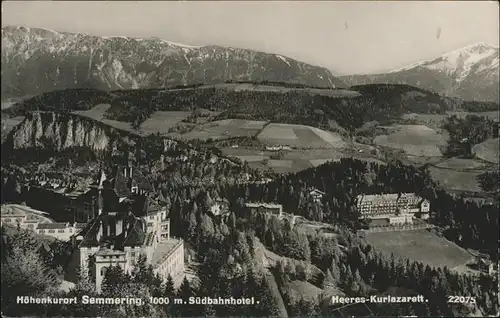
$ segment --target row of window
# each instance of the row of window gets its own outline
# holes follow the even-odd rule
[[[8,222],[22,222],[22,219],[21,218],[17,218],[13,220],[14,219],[6,218],[1,221]]]
[[[58,228],[57,233],[65,233],[65,230],[67,229],[59,229]],[[57,232],[53,229],[49,229],[48,231],[47,229],[47,233],[55,233]],[[44,229],[38,229],[39,233],[46,233],[46,230]],[[69,233],[73,233],[72,228],[69,228]],[[31,224],[29,225],[28,226],[29,228],[33,227],[33,225]]]

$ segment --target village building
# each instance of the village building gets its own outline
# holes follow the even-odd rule
[[[131,273],[140,255],[145,255],[148,264],[152,265],[155,272],[165,281],[170,274],[176,282],[180,282],[184,276],[184,245],[182,240],[170,237],[170,222],[167,216],[167,211],[146,194],[151,190],[142,186],[146,183],[133,180],[136,175],[129,166],[117,173],[108,181],[103,171],[98,181],[92,187],[86,196],[89,214],[93,218],[81,232],[72,238],[77,250],[73,256],[73,267],[78,267],[84,271],[90,272],[95,281],[97,290],[101,289],[102,282],[107,268],[117,265],[127,272]]]
[[[321,203],[323,198],[325,194],[325,193],[315,188],[311,188],[310,190],[309,188],[309,194],[312,198],[314,202],[319,203]]]
[[[210,212],[213,217],[223,217],[227,216],[230,212],[229,207],[229,202],[225,199],[221,199],[220,198],[213,200],[213,201],[209,209]]]
[[[55,223],[42,223],[37,226],[35,230],[36,233],[41,235],[50,236],[62,241],[70,241],[72,237],[82,231],[86,224],[84,223],[74,223],[72,224],[68,222],[59,222]]]
[[[475,260],[474,266],[477,270],[487,274],[491,276],[493,276],[497,275],[498,271],[498,264],[493,262],[489,259],[489,256],[482,254],[478,254],[480,255],[476,255]]]
[[[360,195],[357,198],[357,208],[360,214],[360,219],[370,219],[374,220],[379,219],[386,219],[391,224],[395,225],[412,223],[415,217],[423,219],[427,219],[429,217],[430,207],[430,202],[427,200],[412,193],[394,193],[392,194]]]
[[[291,147],[287,146],[279,145],[275,146],[267,146],[264,148],[268,151],[274,151],[287,150],[291,150]]]
[[[1,217],[0,219],[1,225],[5,225],[13,227],[35,231],[40,224],[51,223],[54,221],[48,218],[48,213],[36,210],[24,205],[12,204],[7,205],[2,205],[1,210]]]
[[[33,180],[24,186],[23,190],[23,194],[26,199],[26,203],[30,206],[40,210],[49,212],[51,218],[58,222],[83,223],[87,223],[96,216],[96,211],[94,211],[91,202],[97,193],[95,184],[83,189],[76,189],[72,186],[54,182],[50,182],[43,180]],[[105,186],[103,195],[110,197],[113,192],[119,197],[125,197],[131,193],[135,193],[145,196],[154,192],[152,186],[142,174],[139,169],[135,169],[130,161],[127,166],[117,166],[113,171],[111,178],[104,180]]]
[[[251,213],[267,213],[275,215],[279,217],[283,217],[283,209],[281,204],[269,203],[260,203],[250,202],[245,204],[246,208],[248,208],[249,209]]]

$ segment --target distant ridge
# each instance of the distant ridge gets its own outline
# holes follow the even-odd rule
[[[222,47],[214,45],[197,47],[180,44],[157,38],[136,38],[121,36],[93,36],[81,33],[70,33],[38,28],[8,26],[2,29],[2,98],[31,96],[59,89],[76,88],[88,88],[106,90],[123,89],[160,88],[178,85],[202,84],[216,84],[231,81],[283,82],[325,88],[341,88],[347,86],[325,68],[311,65],[280,55],[243,49]]]

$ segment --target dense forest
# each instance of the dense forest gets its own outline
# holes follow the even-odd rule
[[[411,166],[406,166],[399,163],[394,164],[380,165],[376,163],[367,163],[360,160],[344,158],[339,162],[331,162],[293,174],[289,174],[269,183],[242,185],[225,190],[223,196],[235,198],[240,197],[250,201],[260,200],[268,202],[277,202],[282,204],[285,211],[306,217],[307,219],[329,223],[351,223],[359,217],[354,204],[357,194],[413,192],[430,200],[432,209],[431,222],[445,229],[445,236],[464,247],[478,249],[490,254],[493,259],[498,259],[497,243],[498,223],[499,216],[498,205],[479,205],[459,197],[455,197],[438,187],[431,177],[426,167],[418,168]],[[311,186],[326,193],[322,203],[315,203],[308,194]]]
[[[166,188],[167,199],[166,205],[171,214],[173,235],[180,236],[194,249],[197,261],[201,263],[197,273],[201,283],[194,285],[185,279],[178,290],[174,290],[172,279],[162,282],[154,275],[151,267],[142,260],[131,274],[124,273],[117,267],[106,272],[102,294],[97,294],[86,273],[80,273],[81,279],[74,290],[67,292],[57,290],[57,275],[52,271],[51,258],[43,258],[39,249],[29,249],[34,234],[26,233],[14,236],[3,234],[2,239],[2,270],[7,276],[2,275],[2,310],[4,314],[13,313],[27,315],[97,316],[123,315],[134,317],[249,316],[339,316],[336,306],[330,306],[328,294],[321,294],[319,303],[307,297],[290,293],[289,283],[293,281],[308,282],[320,287],[335,286],[348,296],[396,294],[413,295],[421,294],[430,301],[425,303],[370,305],[372,311],[381,316],[416,315],[421,316],[464,316],[477,312],[478,308],[486,315],[497,313],[498,305],[495,299],[496,277],[480,276],[477,282],[474,277],[456,274],[445,268],[432,268],[417,262],[399,259],[378,253],[369,245],[341,225],[335,226],[338,236],[330,238],[317,234],[306,235],[293,229],[287,221],[261,214],[244,215],[249,212],[243,208],[243,198],[239,197],[231,208],[232,212],[225,221],[208,217],[207,211],[213,198],[218,196],[217,189],[212,187],[205,190],[191,186],[186,192]],[[258,305],[248,306],[170,305],[75,306],[41,305],[19,306],[3,287],[10,286],[9,293],[37,296],[71,297],[84,295],[110,297],[141,297],[146,300],[149,296],[187,298],[191,296],[252,297],[260,301]],[[267,270],[258,258],[259,241],[272,251],[299,261],[281,261]],[[477,302],[474,306],[449,304],[446,295],[475,295]],[[37,267],[33,269],[15,264],[32,264],[27,258],[37,259]],[[356,316],[356,307],[346,311]],[[17,270],[16,276],[9,276],[12,270]],[[41,277],[33,278],[41,272],[47,273]],[[21,246],[29,248],[22,251]]]
[[[500,179],[499,178],[499,171],[489,171],[491,172],[486,172],[482,174],[477,177],[478,181],[479,184],[484,191],[489,192],[498,192],[499,190]]]

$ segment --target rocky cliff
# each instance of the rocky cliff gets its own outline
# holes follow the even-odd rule
[[[23,122],[16,126],[11,133],[10,138],[11,145],[13,149],[40,148],[51,149],[58,151],[74,147],[87,147],[94,150],[111,150],[115,146],[121,132],[100,123],[73,115],[50,112],[34,112],[27,115]]]

